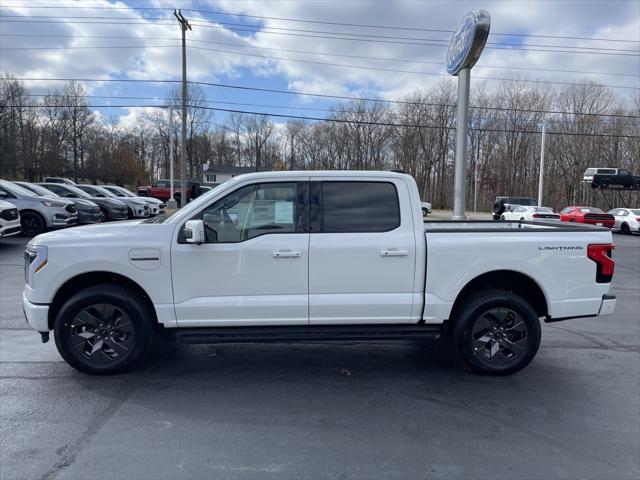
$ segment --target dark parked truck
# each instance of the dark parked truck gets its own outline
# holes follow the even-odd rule
[[[607,188],[611,186],[629,188],[640,188],[640,176],[632,175],[629,170],[621,168],[590,168],[585,171],[583,178],[583,181],[591,184],[592,188]]]
[[[530,197],[518,197],[504,196],[496,197],[493,208],[493,220],[500,220],[503,213],[507,212],[510,205],[530,206],[537,206],[538,204],[537,199]]]

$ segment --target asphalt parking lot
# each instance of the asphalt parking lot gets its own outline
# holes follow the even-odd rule
[[[541,350],[531,366],[515,376],[500,378],[476,376],[462,368],[445,345],[393,344],[328,344],[204,346],[175,346],[164,342],[134,373],[110,377],[92,377],[77,373],[60,360],[53,342],[43,345],[38,335],[26,326],[20,306],[23,277],[23,237],[0,240],[0,479],[45,479],[358,478],[449,478],[524,479],[535,478],[638,479],[640,473],[640,237],[615,236],[616,272],[612,289],[619,299],[614,317],[572,320],[544,326]]]

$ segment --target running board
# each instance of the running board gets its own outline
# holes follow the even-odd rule
[[[176,333],[178,339],[181,343],[194,344],[233,343],[295,342],[352,341],[424,340],[436,340],[442,335],[442,325],[412,325],[357,325],[339,326],[335,325],[240,327],[191,328],[179,329]]]

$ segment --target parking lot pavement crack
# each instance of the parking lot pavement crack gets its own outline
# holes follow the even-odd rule
[[[107,407],[96,415],[91,421],[87,429],[78,436],[75,441],[55,450],[60,453],[61,457],[50,469],[41,476],[39,480],[53,480],[66,468],[74,463],[78,455],[92,439],[103,427],[110,419],[114,417],[123,404],[141,387],[147,382],[141,381],[133,386],[129,383],[126,384],[116,397],[111,401]],[[144,372],[142,378],[146,379],[154,371],[158,368],[162,361],[158,361]]]

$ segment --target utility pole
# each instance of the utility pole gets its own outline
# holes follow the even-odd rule
[[[187,122],[186,115],[187,89],[186,70],[186,31],[187,29],[191,30],[191,26],[186,18],[181,14],[181,10],[174,10],[174,15],[180,24],[182,36],[182,108],[181,157],[181,162],[180,166],[181,178],[181,188],[180,193],[181,207],[186,205],[188,196],[186,185],[186,126]]]
[[[538,201],[538,206],[542,206],[543,196],[544,167],[545,144],[546,128],[546,124],[544,119],[542,123],[541,143],[540,166],[539,178]]]

